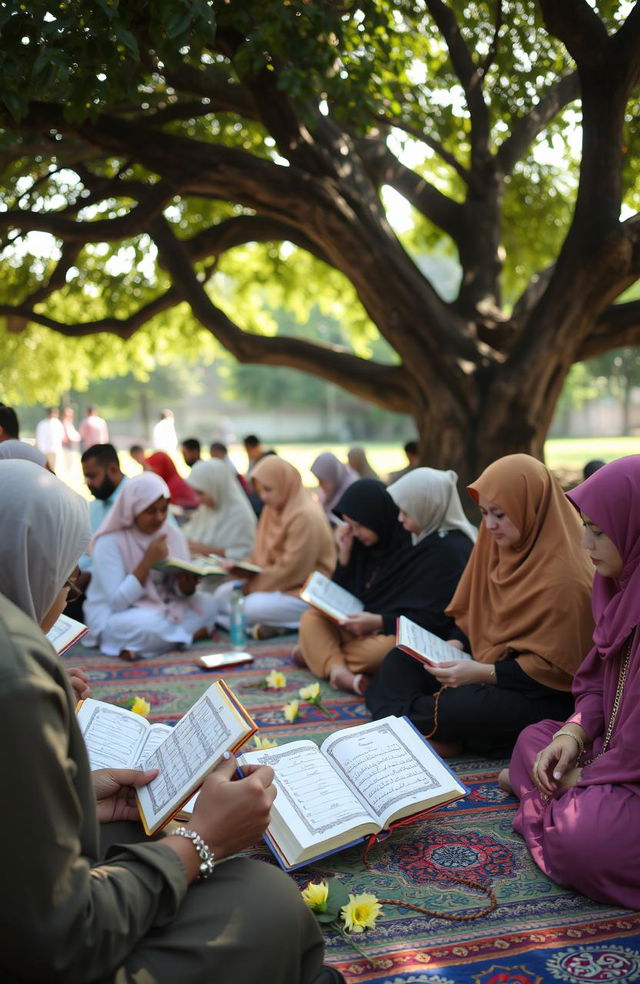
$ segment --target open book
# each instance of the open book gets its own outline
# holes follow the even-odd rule
[[[168,557],[152,566],[156,569],[166,571],[170,573],[175,573],[188,572],[200,577],[214,576],[227,578],[230,573],[216,561],[207,557],[201,557],[191,560],[185,560],[180,558]]]
[[[272,817],[265,839],[282,867],[291,870],[352,845],[368,835],[379,833],[401,819],[415,819],[438,806],[464,796],[468,791],[406,718],[388,717],[381,720],[335,732],[319,746],[308,740],[294,741],[275,748],[248,752],[239,757],[239,764],[268,764],[274,769],[277,795],[271,810]]]
[[[459,660],[473,660],[471,655],[452,646],[434,634],[418,625],[411,620],[404,616],[400,616],[396,623],[396,646],[419,661],[433,665]]]
[[[238,560],[213,553],[209,553],[208,558],[222,566],[226,564],[231,568],[254,574],[261,573],[262,569],[259,565],[245,560]]]
[[[314,571],[307,580],[300,594],[300,598],[316,608],[334,620],[340,622],[344,621],[350,615],[364,610],[364,604],[355,596],[348,591],[336,584],[320,572]]]
[[[82,623],[63,614],[61,614],[46,635],[58,655],[65,653],[73,644],[79,640],[89,631],[87,626]]]
[[[119,706],[91,699],[83,700],[76,716],[88,750],[92,770],[106,767],[159,769],[159,775],[146,786],[136,791],[140,815],[147,834],[152,834],[169,822],[202,783],[209,772],[219,763],[225,751],[235,752],[256,732],[257,727],[243,706],[222,680],[216,680],[174,727],[160,724],[151,724],[143,717]]]

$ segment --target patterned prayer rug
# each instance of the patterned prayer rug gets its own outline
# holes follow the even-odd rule
[[[500,764],[466,757],[451,762],[471,791],[466,799],[440,810],[418,825],[402,828],[371,849],[367,870],[360,845],[293,873],[300,886],[329,877],[341,877],[350,893],[372,892],[379,897],[413,903],[452,916],[467,916],[485,907],[486,896],[450,882],[446,875],[463,876],[493,887],[498,900],[498,907],[488,916],[472,921],[450,921],[438,915],[427,916],[398,905],[385,904],[376,928],[352,938],[364,955],[333,931],[327,930],[327,961],[339,967],[350,984],[556,984],[604,984],[640,981],[640,913],[605,906],[558,887],[537,870],[519,837],[510,828],[516,801],[500,790],[495,780]],[[301,718],[289,725],[282,714],[283,704],[297,698],[299,688],[313,681],[310,674],[294,666],[288,655],[295,637],[289,636],[274,641],[249,644],[255,663],[217,672],[205,672],[195,665],[196,655],[228,649],[225,638],[196,645],[189,651],[129,664],[77,645],[67,657],[68,664],[87,668],[96,698],[117,702],[134,694],[144,697],[151,705],[151,719],[173,723],[218,676],[225,678],[255,718],[262,736],[281,741],[300,736],[320,740],[336,728],[347,727],[369,720],[362,699],[335,692],[322,683],[321,698],[333,717],[328,721],[318,709],[300,702]],[[274,669],[286,674],[286,686],[280,690],[263,690],[257,685]],[[261,846],[248,853],[271,863],[271,854]]]

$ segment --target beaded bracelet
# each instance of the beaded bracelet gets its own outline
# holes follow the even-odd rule
[[[182,826],[172,831],[173,835],[181,836],[191,840],[201,860],[198,877],[203,880],[209,877],[213,873],[215,865],[215,858],[214,853],[208,846],[200,835],[195,831]]]
[[[578,746],[578,757],[582,756],[584,752],[584,743],[581,737],[572,731],[564,729],[559,729],[553,736],[553,740],[561,736],[568,736],[573,738]]]

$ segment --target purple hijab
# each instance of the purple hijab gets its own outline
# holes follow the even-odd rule
[[[605,753],[600,753],[616,695],[621,657],[625,642],[640,620],[640,454],[616,460],[604,466],[577,488],[568,493],[569,500],[611,539],[624,560],[620,578],[607,578],[595,572],[593,587],[593,611],[595,622],[594,647],[584,660],[574,680],[573,690],[576,701],[576,712],[570,719],[583,727],[592,743],[587,755],[595,759],[585,767],[579,785],[610,783],[640,783],[640,633],[636,631],[633,641],[630,661],[622,699],[610,743]]]
[[[601,656],[607,658],[618,652],[632,630],[640,621],[640,455],[632,455],[611,462],[596,472],[587,480],[567,495],[571,502],[605,533],[612,541],[623,559],[624,567],[618,579],[604,577],[596,571],[593,583],[592,607],[595,621],[594,642]]]

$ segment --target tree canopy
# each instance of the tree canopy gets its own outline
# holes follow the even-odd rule
[[[198,325],[242,362],[282,365],[316,374],[380,406],[414,415],[427,460],[469,474],[500,453],[524,449],[538,454],[571,363],[640,340],[640,301],[621,298],[640,276],[637,99],[640,74],[640,3],[584,0],[477,0],[140,0],[126,5],[113,0],[10,0],[0,6],[0,163],[5,206],[0,216],[4,266],[0,311],[15,339],[35,324],[71,338],[131,339],[163,322],[183,337]],[[303,324],[315,305],[350,329],[350,345],[278,332],[272,310],[283,305]],[[423,261],[433,254],[455,256],[461,271],[455,296],[448,298]],[[407,202],[412,221],[398,234],[390,221],[390,190]]]

